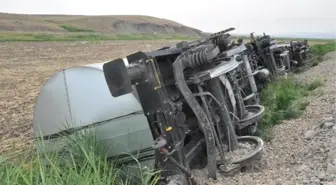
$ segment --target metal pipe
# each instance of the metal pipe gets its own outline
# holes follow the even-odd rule
[[[206,141],[207,154],[208,166],[208,177],[213,179],[216,180],[217,178],[216,173],[217,169],[215,144],[215,139],[211,129],[211,124],[207,116],[200,105],[199,104],[186,83],[184,76],[183,70],[187,67],[186,63],[182,60],[182,55],[179,55],[173,64],[174,77],[178,87],[181,93],[192,110],[198,120],[199,126],[203,133]]]
[[[216,132],[213,126],[213,122],[211,125],[211,128],[213,132],[213,134],[215,138],[216,144],[217,144],[220,155],[220,156],[223,163],[225,159],[223,145],[221,141],[220,137],[218,137]],[[205,111],[209,118],[211,118],[211,116],[208,105],[208,102],[206,101],[204,96],[200,96],[202,101],[202,103],[204,107]],[[198,84],[199,93],[203,93],[204,92],[202,87],[199,85]],[[223,136],[223,133],[221,133],[219,132],[220,130],[219,126],[220,126],[217,122],[216,125],[217,129],[220,135],[222,134]],[[211,120],[210,122],[212,122]]]
[[[237,137],[231,120],[229,111],[228,111],[226,106],[224,94],[222,90],[220,82],[218,78],[212,78],[214,79],[210,79],[208,83],[210,91],[214,96],[221,104],[221,105],[224,109],[225,110],[221,110],[219,115],[221,119],[224,123],[223,127],[220,128],[224,129],[220,132],[223,133],[228,133],[227,137],[228,145],[232,147],[233,150],[238,143]]]
[[[163,152],[168,159],[169,160],[173,163],[180,169],[190,177],[192,176],[191,172],[186,168],[183,166],[170,155],[166,149],[162,149],[161,151]]]
[[[243,61],[247,72],[249,83],[250,81],[250,86],[253,94],[257,94],[257,88],[254,77],[252,73],[251,67],[248,59],[247,55],[244,55],[243,57]],[[256,100],[259,98],[255,98]],[[258,101],[257,103],[259,103]]]

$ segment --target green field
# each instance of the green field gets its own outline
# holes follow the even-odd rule
[[[309,44],[311,45],[322,44],[323,44],[335,41],[335,39],[320,39],[310,38],[308,39],[307,39]],[[288,43],[290,41],[302,41],[307,38],[288,38],[272,37],[277,40],[278,43],[285,42],[283,43]],[[240,37],[236,36],[235,35],[234,40],[238,40],[236,39],[241,38],[245,41],[249,41],[250,39],[249,37],[245,36]]]
[[[56,34],[54,33],[28,33],[24,32],[20,33],[12,32],[0,32],[0,42],[18,42],[41,41],[92,41],[115,40],[185,40],[198,39],[181,35],[160,35],[138,34],[108,34],[94,33],[80,32]]]
[[[50,33],[42,32],[44,33],[32,32],[0,32],[0,42],[18,42],[41,41],[92,41],[115,40],[192,40],[199,39],[196,37],[189,37],[184,35],[152,34],[106,34],[95,32],[91,30],[87,30],[69,26],[65,25],[60,26],[68,31],[68,33]],[[324,44],[334,40],[331,39],[308,39],[309,44],[313,45],[320,44]],[[280,42],[288,42],[291,40],[303,40],[303,38],[275,38]],[[242,38],[246,41],[250,41],[248,37],[233,37],[234,40],[237,40],[238,38]]]

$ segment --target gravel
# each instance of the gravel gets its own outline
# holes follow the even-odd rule
[[[218,180],[211,183],[214,185],[245,185],[258,184],[273,185],[299,185],[303,184],[310,185],[336,185],[336,165],[334,165],[336,157],[336,128],[335,120],[336,116],[336,62],[335,60],[336,52],[327,54],[328,60],[323,62],[307,71],[299,74],[295,74],[296,79],[302,82],[311,82],[316,79],[323,81],[323,86],[314,90],[312,95],[308,96],[307,99],[310,103],[303,115],[299,118],[284,121],[273,128],[274,138],[269,142],[265,144],[264,154],[260,162],[254,165],[261,167],[257,170],[253,170],[242,173],[239,172],[232,176],[228,177],[218,174]],[[203,170],[195,170],[194,175],[199,179],[204,179],[199,185],[203,185],[210,181],[206,180],[207,172]]]
[[[322,127],[325,128],[330,128],[334,126],[334,122],[325,122]]]
[[[225,161],[228,163],[225,165],[225,169],[231,169],[235,170],[236,165],[231,163],[234,161],[241,159],[249,154],[255,149],[257,145],[255,143],[245,142],[239,142],[235,149],[233,151],[227,152],[225,154]],[[218,179],[214,180],[205,178],[203,177],[207,177],[207,168],[202,168],[204,169],[196,169],[192,171],[193,176],[197,183],[202,184],[206,184],[210,182],[214,185],[218,185],[222,183],[221,182],[225,181],[225,179],[222,174],[218,173],[217,174]],[[218,151],[217,152],[217,157],[216,155],[217,160],[220,160],[221,158]],[[228,146],[226,145],[223,147],[225,151],[228,151]]]
[[[314,138],[314,137],[317,133],[317,131],[315,130],[311,130],[307,131],[304,135],[304,138],[309,140]]]
[[[230,152],[226,152],[225,155],[225,160],[235,161],[242,158],[244,156],[245,156],[251,152],[256,146],[256,144],[247,142],[241,142],[237,145],[236,149]],[[228,146],[224,146],[224,147],[227,151],[228,147]],[[219,161],[220,157],[219,154],[217,154],[218,157],[217,157]]]

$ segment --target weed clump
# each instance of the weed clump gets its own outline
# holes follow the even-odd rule
[[[336,42],[329,42],[325,44],[320,44],[312,46],[312,53],[313,55],[312,60],[310,64],[311,67],[316,67],[314,66],[320,65],[318,64],[324,60],[324,55],[328,53],[336,50]]]
[[[95,139],[94,135],[80,133],[72,136],[68,137],[60,143],[56,143],[52,146],[62,146],[55,150],[51,150],[44,145],[44,141],[41,141],[39,149],[33,152],[29,159],[23,157],[17,158],[16,156],[14,161],[0,156],[0,185],[32,185],[41,184],[45,185],[66,184],[95,185],[127,185],[136,180],[137,184],[146,185],[153,185],[157,180],[156,173],[148,169],[143,169],[139,166],[140,172],[139,176],[131,176],[123,171],[120,165],[112,162],[103,155],[101,147]]]
[[[336,42],[329,42],[325,44],[321,44],[312,46],[312,51],[313,55],[318,57],[321,56],[322,56],[328,53],[336,50]]]
[[[262,120],[260,125],[260,129],[265,133],[269,133],[269,131],[265,131],[269,128],[275,125],[280,123],[281,120],[296,118],[300,116],[309,104],[309,102],[304,100],[305,96],[309,95],[309,93],[317,88],[322,85],[322,81],[316,80],[308,84],[297,83],[292,77],[287,79],[283,78],[279,78],[274,81],[265,88],[261,93],[261,103],[265,108],[265,112]]]

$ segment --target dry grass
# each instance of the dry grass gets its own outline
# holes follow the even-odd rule
[[[55,32],[67,32],[68,30],[61,27],[65,25],[74,27],[85,30],[92,30],[96,32],[105,33],[119,33],[125,31],[123,27],[126,26],[126,28],[129,26],[135,27],[144,26],[148,26],[148,24],[154,25],[153,30],[157,26],[167,27],[171,29],[189,29],[191,32],[195,30],[178,23],[170,20],[147,16],[133,15],[122,15],[100,16],[92,16],[70,15],[34,15],[12,14],[0,13],[0,31],[12,31],[35,32],[44,32],[48,31]],[[124,25],[118,28],[118,24]]]

